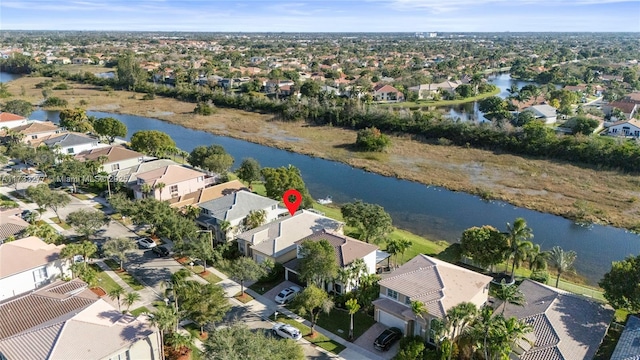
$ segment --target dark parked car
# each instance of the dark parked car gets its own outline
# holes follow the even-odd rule
[[[400,329],[393,327],[385,330],[378,336],[374,342],[374,349],[381,351],[386,351],[397,341],[402,337],[402,333]]]
[[[170,253],[168,249],[166,247],[162,246],[152,247],[152,252],[156,254],[159,257],[165,257],[169,255]]]

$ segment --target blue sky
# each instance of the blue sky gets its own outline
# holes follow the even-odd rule
[[[623,31],[640,32],[640,0],[392,0],[326,1],[322,0],[304,1],[270,0],[233,1],[227,0],[0,0],[0,30],[96,30],[165,31],[276,32],[421,32],[561,31]]]

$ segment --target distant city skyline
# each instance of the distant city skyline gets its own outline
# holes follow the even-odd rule
[[[388,0],[332,1],[316,0],[311,1],[265,0],[242,1],[220,0],[1,0],[0,5],[0,30],[107,30],[130,31],[192,31],[215,32],[507,32],[640,32],[640,0]]]

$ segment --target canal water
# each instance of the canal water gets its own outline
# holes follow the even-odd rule
[[[254,157],[265,167],[278,167],[290,164],[299,168],[312,196],[317,199],[331,195],[335,203],[345,203],[358,199],[383,206],[391,214],[395,226],[435,240],[457,241],[463,230],[473,226],[491,225],[506,231],[506,222],[513,222],[516,217],[524,217],[534,233],[534,242],[539,243],[544,250],[556,246],[577,252],[576,270],[587,278],[591,284],[596,284],[609,269],[612,261],[624,259],[626,256],[640,254],[640,237],[619,228],[595,225],[583,227],[561,217],[517,207],[498,201],[485,201],[475,196],[460,192],[455,192],[414,182],[387,177],[357,169],[341,163],[310,157],[227,137],[223,137],[150,118],[101,112],[89,111],[88,114],[98,117],[115,117],[128,126],[128,139],[135,131],[153,129],[170,134],[180,148],[189,152],[197,145],[221,144],[235,159],[237,166],[245,157]],[[32,119],[58,121],[58,112],[37,111],[30,115]]]

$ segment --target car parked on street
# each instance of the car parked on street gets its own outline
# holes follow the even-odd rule
[[[151,249],[154,254],[156,254],[157,257],[165,257],[169,256],[170,252],[165,246],[156,246]]]
[[[275,298],[275,302],[278,304],[285,304],[292,300],[299,291],[300,293],[300,287],[295,286],[291,286],[291,287],[285,289],[280,292]]]
[[[152,240],[148,238],[138,238],[136,242],[141,248],[150,249],[151,249],[157,246],[157,244]]]
[[[300,340],[302,337],[300,330],[290,325],[283,323],[278,322],[272,328],[273,335],[277,335],[283,338],[296,340]]]
[[[378,336],[374,342],[374,349],[381,351],[386,351],[397,341],[402,337],[402,333],[400,329],[393,327],[385,330]]]

